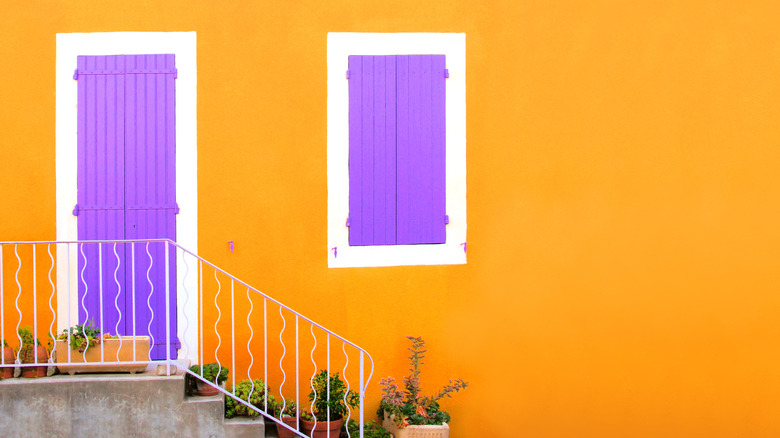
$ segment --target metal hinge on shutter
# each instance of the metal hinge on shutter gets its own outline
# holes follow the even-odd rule
[[[350,72],[348,69],[346,72],[346,79],[349,80],[350,78]]]
[[[444,78],[448,78],[450,77],[449,72],[448,68],[447,70],[446,68],[444,71]]]
[[[446,215],[444,217],[444,222],[445,224],[449,224],[449,217],[450,216]]]

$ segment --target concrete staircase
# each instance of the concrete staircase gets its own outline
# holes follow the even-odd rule
[[[0,434],[4,437],[79,437],[95,438],[106,437],[183,437],[234,438],[265,437],[264,419],[238,418],[225,421],[223,395],[208,397],[190,397],[185,395],[184,375],[160,376],[151,368],[142,374],[103,374],[59,375],[37,379],[15,378],[0,381]]]

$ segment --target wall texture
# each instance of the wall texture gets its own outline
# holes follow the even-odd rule
[[[56,33],[110,31],[197,31],[198,50],[199,254],[369,349],[377,360],[371,405],[378,403],[378,378],[406,373],[406,334],[423,335],[430,344],[423,385],[429,392],[457,375],[473,385],[443,405],[453,414],[453,438],[486,436],[579,437],[767,437],[780,435],[780,318],[780,226],[780,134],[780,40],[775,23],[780,10],[773,2],[633,1],[315,1],[188,2],[172,1],[13,1],[0,7],[0,214],[0,241],[55,238],[54,73]],[[468,265],[328,270],[326,239],[326,39],[328,32],[466,32],[467,43]],[[235,252],[229,253],[227,240],[235,240]]]

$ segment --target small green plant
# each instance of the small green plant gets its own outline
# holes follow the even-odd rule
[[[452,397],[452,394],[468,387],[468,383],[460,379],[450,380],[449,384],[444,386],[435,396],[422,396],[420,383],[421,367],[426,352],[425,347],[425,341],[420,337],[406,336],[412,343],[409,357],[411,368],[409,369],[411,374],[402,379],[406,390],[402,392],[392,376],[381,380],[382,392],[382,400],[377,414],[381,417],[386,413],[392,417],[394,422],[401,428],[411,425],[439,425],[450,421],[450,414],[440,410],[439,401],[444,397]]]
[[[347,391],[345,384],[339,377],[339,372],[331,376],[327,370],[323,370],[315,376],[312,383],[312,390],[308,397],[310,402],[313,402],[313,415],[320,421],[334,420],[347,414],[347,406],[352,409],[359,405],[359,395],[354,391]]]
[[[264,383],[260,378],[253,381],[246,379],[238,383],[231,391],[238,398],[245,401],[261,410],[265,410],[265,394]],[[259,415],[258,412],[248,408],[244,404],[240,403],[231,397],[225,397],[225,417],[230,418],[237,416],[249,416],[251,417]],[[269,405],[271,404],[272,400],[269,400]]]
[[[18,334],[21,339],[21,343],[16,352],[22,363],[34,363],[35,361],[36,350],[35,345],[40,346],[41,344],[37,338],[34,339],[31,329],[27,328],[18,328]]]
[[[272,415],[276,418],[280,418],[281,416],[296,417],[296,405],[294,400],[287,400],[283,405],[282,401],[276,400],[273,396],[269,396],[269,409]]]
[[[200,365],[194,365],[189,368],[193,373],[202,377],[207,381],[216,383],[218,385],[226,381],[229,374],[229,369],[216,363],[210,363],[202,366],[202,372]]]
[[[364,425],[364,438],[392,438],[392,435],[381,425],[372,420]],[[359,429],[359,423],[354,420],[350,419],[348,425],[349,436],[356,437],[360,436]]]
[[[62,333],[56,338],[59,340],[69,340],[69,344],[72,350],[83,352],[87,349],[96,346],[105,338],[111,338],[112,336],[108,333],[103,336],[102,337],[100,328],[94,326],[94,322],[90,320],[85,324],[78,324],[68,329],[64,329]]]

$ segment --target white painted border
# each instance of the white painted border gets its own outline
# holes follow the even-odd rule
[[[414,265],[466,264],[464,244],[466,240],[466,93],[465,33],[329,33],[327,50],[328,78],[327,140],[328,190],[328,265],[330,268]],[[444,54],[450,75],[446,87],[446,207],[450,221],[447,227],[446,243],[429,245],[363,246],[348,246],[348,229],[345,224],[349,209],[348,140],[349,136],[348,115],[348,82],[345,77],[349,55],[396,55],[400,54]]]
[[[196,32],[112,32],[108,33],[69,33],[56,35],[56,123],[55,127],[56,187],[56,226],[57,240],[77,240],[77,218],[71,214],[77,199],[77,82],[73,78],[77,55],[106,55],[174,53],[178,74],[176,85],[176,195],[180,211],[176,219],[177,243],[197,254],[197,87]],[[70,291],[71,299],[67,300],[67,294],[58,293],[58,331],[64,329],[67,324],[66,314],[77,315],[77,275],[74,275],[77,264],[75,251],[71,251],[71,285],[67,283],[68,263],[58,263],[58,291]],[[197,299],[190,299],[187,308],[183,307],[185,300],[183,287],[178,287],[178,332],[181,338],[184,331],[185,317],[189,316],[189,321],[197,321]],[[197,333],[191,326],[182,342],[191,346],[188,357],[197,358]],[[186,286],[191,291],[197,291],[197,279],[190,275]],[[179,285],[184,275],[184,267],[180,256],[177,264]],[[58,251],[58,260],[67,260],[66,248],[62,246]]]

